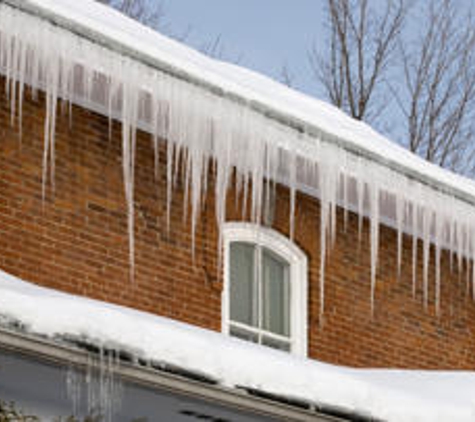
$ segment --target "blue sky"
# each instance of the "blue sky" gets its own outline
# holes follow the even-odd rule
[[[190,25],[191,33],[187,41],[196,47],[220,35],[225,49],[225,57],[236,58],[242,54],[241,65],[278,78],[285,62],[294,76],[295,87],[311,94],[318,94],[307,59],[307,53],[314,39],[318,39],[318,35],[322,33],[322,2],[315,0],[244,0],[234,1],[212,0],[165,0],[166,19],[174,32],[184,31]]]
[[[174,34],[183,33],[188,27],[192,30],[185,42],[198,48],[220,36],[225,48],[225,59],[234,59],[242,55],[239,64],[282,81],[281,71],[285,63],[293,77],[292,87],[318,98],[326,99],[323,90],[318,86],[309,64],[308,52],[314,42],[320,50],[325,46],[325,0],[147,0],[151,2],[159,1],[163,3],[166,14],[164,19]],[[406,134],[401,111],[394,100],[387,98],[385,109],[376,121],[372,122],[373,126],[391,139],[405,144]],[[406,23],[406,42],[414,42],[425,28],[420,25],[420,16],[425,14],[426,0],[419,0],[411,10]],[[454,4],[463,15],[471,7],[475,7],[475,0],[454,0]],[[398,75],[390,73],[386,80],[397,90]],[[371,2],[372,6],[382,7],[385,0],[376,0]]]

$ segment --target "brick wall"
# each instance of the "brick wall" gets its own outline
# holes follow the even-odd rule
[[[59,114],[57,123],[55,192],[50,184],[43,202],[41,181],[43,145],[44,99],[31,100],[28,94],[23,107],[23,133],[20,140],[18,125],[10,125],[10,113],[4,90],[4,83],[0,79],[0,268],[24,279],[53,288],[133,307],[215,330],[221,330],[221,283],[217,268],[217,240],[212,189],[207,198],[197,230],[195,256],[191,254],[190,224],[183,217],[183,190],[179,183],[173,198],[170,228],[166,229],[166,195],[165,154],[161,153],[159,177],[155,180],[151,141],[147,134],[138,133],[136,183],[136,268],[134,281],[129,280],[128,246],[125,203],[123,191],[120,147],[121,139],[120,124],[114,123],[110,140],[108,119],[85,110],[74,107],[71,121],[66,111]],[[382,226],[375,313],[370,312],[370,276],[368,222],[364,223],[363,241],[358,242],[357,217],[350,213],[346,232],[339,211],[336,242],[327,260],[325,317],[319,321],[319,202],[299,194],[296,212],[295,241],[309,258],[309,355],[324,361],[353,366],[431,368],[475,368],[475,308],[464,272],[449,269],[447,252],[443,255],[441,313],[436,315],[432,288],[429,306],[425,310],[422,301],[422,283],[419,278],[415,299],[412,294],[411,240],[404,237],[404,255],[401,278],[397,280],[396,261],[396,233]],[[273,227],[286,235],[289,230],[289,197],[285,188],[278,188]],[[234,207],[232,192],[229,196],[228,220],[239,220],[242,213]]]

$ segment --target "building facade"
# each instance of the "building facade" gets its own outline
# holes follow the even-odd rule
[[[108,118],[75,105],[71,114],[58,111],[56,134],[56,164],[54,192],[50,183],[42,199],[42,166],[45,99],[42,94],[34,101],[27,94],[23,107],[22,133],[20,138],[18,124],[10,124],[11,110],[2,82],[1,100],[2,140],[0,147],[1,218],[0,261],[3,270],[37,284],[131,307],[218,331],[224,330],[223,293],[227,284],[223,275],[229,251],[220,259],[213,190],[209,188],[198,220],[193,251],[191,235],[190,209],[185,216],[183,177],[178,175],[172,202],[169,227],[167,223],[166,177],[166,149],[161,150],[159,175],[155,177],[152,144],[148,133],[138,132],[135,201],[135,276],[130,280],[127,227],[127,211],[124,198],[121,162],[121,126],[113,121],[111,138]],[[470,272],[465,259],[460,270],[455,258],[451,270],[449,252],[443,251],[441,305],[440,314],[436,312],[432,290],[428,307],[423,303],[423,242],[418,245],[417,285],[414,296],[412,280],[412,238],[405,234],[403,241],[403,261],[400,276],[397,267],[397,231],[382,224],[374,313],[371,309],[369,222],[364,218],[362,235],[359,235],[357,213],[349,212],[345,228],[344,211],[338,208],[335,242],[327,256],[325,299],[325,312],[320,315],[319,274],[320,267],[319,200],[299,193],[295,203],[295,235],[290,239],[290,192],[285,186],[278,185],[274,194],[275,202],[265,224],[258,228],[250,221],[249,210],[243,212],[242,198],[229,191],[226,221],[230,223],[223,236],[233,227],[272,233],[299,249],[308,262],[303,278],[307,285],[305,301],[290,304],[307,314],[299,336],[309,345],[304,355],[331,363],[363,367],[438,368],[469,369],[474,365],[474,308],[471,296]],[[273,239],[267,248],[274,249]],[[431,265],[431,280],[435,274]]]
[[[45,418],[70,413],[78,420],[99,413],[99,420],[186,420],[193,418],[221,421],[288,420],[434,420],[435,415],[449,420],[472,421],[475,356],[475,184],[422,161],[327,104],[306,97],[251,72],[211,60],[149,30],[94,1],[0,0],[0,419],[9,408],[4,399],[11,398]],[[367,368],[465,370],[456,375],[430,371],[373,371]],[[40,391],[31,388],[32,374],[46,386]],[[51,389],[66,373],[66,389]],[[455,392],[461,397],[441,403],[438,395],[449,396]],[[121,410],[114,404],[119,395],[127,405]],[[441,390],[425,389],[431,383]]]

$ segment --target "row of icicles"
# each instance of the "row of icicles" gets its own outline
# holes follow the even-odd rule
[[[67,420],[82,420],[81,417],[86,421],[96,421],[113,422],[116,416],[121,410],[123,395],[123,385],[121,380],[117,373],[120,367],[120,361],[119,352],[114,350],[109,350],[101,346],[98,351],[98,355],[88,351],[85,372],[71,365],[67,369],[66,374],[66,392],[72,408],[72,416]]]
[[[249,199],[252,221],[259,224],[267,202],[266,179],[287,185],[290,192],[290,230],[293,237],[296,192],[301,191],[319,198],[321,207],[320,222],[314,226],[320,237],[320,313],[324,313],[325,272],[326,254],[336,235],[336,206],[359,213],[360,232],[363,215],[370,220],[370,249],[371,309],[374,305],[379,246],[379,226],[382,221],[391,225],[397,230],[397,252],[398,274],[402,263],[402,232],[412,233],[413,286],[416,287],[417,245],[420,238],[423,245],[423,288],[425,306],[429,301],[429,270],[431,243],[434,248],[435,281],[435,307],[440,310],[441,271],[440,266],[442,247],[456,254],[460,269],[465,257],[468,268],[475,257],[475,211],[473,206],[337,146],[324,133],[317,137],[301,132],[265,116],[245,103],[241,104],[197,85],[133,60],[76,35],[37,17],[1,3],[0,8],[0,70],[5,75],[7,95],[10,101],[12,124],[17,117],[20,129],[22,125],[22,105],[26,85],[32,88],[33,95],[39,89],[45,92],[46,102],[43,166],[43,195],[49,178],[54,187],[55,155],[55,126],[59,99],[94,109],[122,122],[122,165],[127,208],[131,275],[134,273],[134,187],[136,143],[136,130],[141,127],[151,133],[155,154],[156,172],[159,166],[158,153],[160,139],[167,139],[167,203],[168,217],[179,163],[185,166],[185,210],[190,203],[192,240],[193,248],[197,220],[209,186],[209,167],[212,165],[217,223],[220,229],[226,221],[226,195],[233,182],[238,193]],[[475,285],[475,266],[471,265],[472,281]]]

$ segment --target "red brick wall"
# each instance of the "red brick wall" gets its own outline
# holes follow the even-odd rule
[[[134,281],[129,281],[128,243],[121,168],[120,125],[114,122],[110,141],[107,118],[74,107],[71,126],[67,113],[60,114],[57,124],[55,193],[49,188],[44,203],[41,193],[44,111],[43,99],[25,101],[23,111],[23,137],[19,139],[18,127],[10,126],[10,113],[3,89],[4,83],[0,82],[0,268],[23,279],[69,292],[133,307],[216,330],[221,327],[221,280],[217,279],[217,234],[211,188],[197,229],[195,257],[193,261],[189,222],[183,223],[183,193],[179,186],[173,198],[171,226],[166,230],[166,190],[164,154],[161,154],[161,167],[158,181],[154,180],[153,153],[149,136],[140,132],[138,137],[136,187],[136,269]],[[328,258],[326,282],[326,309],[324,321],[319,321],[319,202],[300,194],[297,203],[295,241],[309,258],[309,355],[324,361],[355,366],[433,368],[475,368],[475,306],[471,299],[464,274],[448,270],[448,256],[444,254],[441,312],[436,316],[432,289],[428,310],[423,308],[421,279],[418,283],[416,298],[412,297],[410,238],[404,238],[404,262],[400,281],[396,276],[396,233],[382,226],[375,313],[371,315],[368,224],[365,220],[363,242],[358,243],[357,216],[350,214],[348,230],[344,231],[340,212],[336,243]],[[273,227],[286,235],[289,229],[289,197],[285,188],[278,188]],[[228,220],[241,218],[229,194]]]

